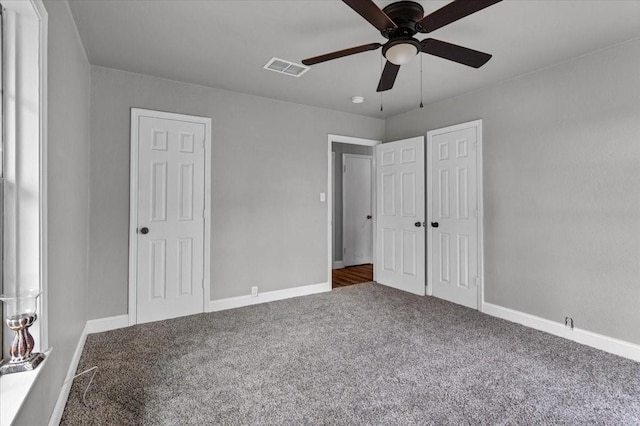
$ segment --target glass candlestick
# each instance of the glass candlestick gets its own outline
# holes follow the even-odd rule
[[[37,320],[37,299],[41,292],[37,290],[21,291],[14,295],[0,295],[0,300],[6,304],[6,323],[10,330],[14,331],[15,335],[9,350],[10,360],[4,363],[0,366],[0,375],[33,370],[44,360],[45,355],[41,353],[32,353],[34,345],[34,340],[29,331],[29,327]]]

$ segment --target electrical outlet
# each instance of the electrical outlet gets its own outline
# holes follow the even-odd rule
[[[253,286],[251,289],[251,293],[252,297],[257,297],[258,295],[258,288],[257,286]]]
[[[570,317],[565,317],[565,326],[571,329],[572,331],[574,328],[574,322],[572,318]]]

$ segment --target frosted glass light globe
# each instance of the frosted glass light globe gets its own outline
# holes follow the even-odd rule
[[[403,65],[411,61],[415,57],[418,52],[417,46],[409,43],[399,43],[392,46],[386,50],[385,55],[386,59],[392,63],[396,65]]]

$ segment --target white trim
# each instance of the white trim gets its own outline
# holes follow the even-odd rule
[[[477,120],[477,151],[476,149],[477,173],[476,179],[478,191],[477,193],[478,225],[478,272],[481,282],[478,288],[478,309],[483,313],[484,293],[485,289],[484,258],[484,201],[483,164],[483,124],[482,120]]]
[[[334,261],[333,264],[333,269],[343,269],[345,267],[343,261]]]
[[[478,254],[478,275],[480,278],[480,283],[478,287],[477,304],[479,310],[483,313],[484,291],[484,266],[483,219],[484,215],[483,206],[483,167],[482,152],[483,148],[482,131],[482,119],[433,130],[427,132],[426,159],[425,174],[427,182],[426,218],[427,236],[427,295],[433,296],[433,271],[431,258],[433,239],[433,230],[430,224],[432,220],[432,214],[431,210],[433,194],[432,186],[430,153],[434,136],[471,128],[475,128],[477,138],[476,161],[477,204],[478,214],[477,220],[478,232],[478,240],[477,244]]]
[[[88,320],[86,324],[85,330],[87,334],[99,333],[116,329],[128,327],[129,325],[129,316],[125,314],[126,315],[122,315],[97,319]]]
[[[571,329],[561,323],[552,321],[526,313],[484,302],[482,308],[482,312],[486,314],[520,324],[524,326],[555,335],[582,344],[629,359],[640,362],[640,345],[577,328]]]
[[[40,82],[39,89],[39,124],[40,128],[39,171],[39,195],[40,237],[40,289],[43,293],[40,298],[40,318],[48,318],[48,305],[47,280],[48,274],[47,251],[47,222],[48,218],[47,197],[47,119],[48,105],[47,101],[48,65],[48,14],[42,0],[31,0],[32,5],[39,19],[40,24],[39,53],[39,78]],[[41,351],[48,347],[48,321],[41,320],[40,327],[40,343]]]
[[[331,152],[331,177],[330,175],[331,182],[331,191],[326,195],[331,197],[332,206],[335,206],[335,185],[336,181],[335,177],[336,157],[335,152]],[[335,245],[335,230],[332,226],[332,237],[333,237],[331,245],[332,255],[331,259],[334,261],[334,265],[333,269],[336,269],[336,260],[338,257],[343,258],[342,254],[338,255]],[[331,212],[331,223],[334,224],[335,222],[335,208],[332,207]]]
[[[383,143],[379,140],[377,140],[355,137],[328,134],[330,143],[332,142],[348,144],[370,146],[374,146]]]
[[[23,262],[28,258],[29,271],[34,271],[37,266],[37,279],[22,280],[17,274],[13,290],[31,288],[37,288],[44,293],[38,299],[38,316],[40,320],[30,329],[35,339],[35,350],[43,352],[48,348],[48,343],[47,240],[47,82],[48,15],[42,0],[16,1],[2,1],[5,12],[3,19],[4,32],[3,37],[4,62],[3,71],[0,75],[4,82],[5,94],[14,89],[17,98],[12,101],[3,98],[2,112],[6,119],[2,129],[6,141],[5,150],[9,152],[8,144],[11,144],[15,163],[12,168],[14,174],[21,175],[15,182],[20,187],[23,180],[29,182],[28,193],[37,196],[37,203],[32,203],[31,198],[25,210],[29,217],[29,233],[26,237],[30,244],[37,245],[37,257],[31,255],[19,257],[19,248],[11,262],[17,262],[18,268],[24,267]],[[28,172],[25,180],[23,160],[31,164],[38,162],[37,190],[31,183],[33,177]],[[24,93],[17,87],[26,82],[37,88],[37,94]],[[38,38],[23,37],[24,33],[34,31],[30,23],[37,25]],[[31,134],[24,136],[20,131],[25,126],[38,132],[32,140]],[[24,27],[17,22],[18,16],[23,17],[30,27]],[[18,154],[18,145],[29,146],[28,151]],[[31,107],[37,108],[37,114],[32,114],[27,110]],[[21,221],[16,218],[15,227],[22,228]],[[16,196],[15,202],[22,204],[22,196]],[[25,80],[21,73],[29,73],[29,78]],[[29,81],[32,75],[31,70],[36,81]],[[23,66],[29,70],[16,69]],[[3,291],[10,291],[6,285]]]
[[[135,325],[137,321],[136,279],[137,253],[137,201],[138,175],[138,132],[139,118],[143,116],[164,119],[188,121],[205,124],[205,140],[204,213],[204,244],[203,299],[203,312],[207,311],[210,295],[211,284],[210,279],[211,220],[211,118],[136,108],[131,108],[131,130],[130,141],[131,145],[130,160],[130,202],[129,235],[129,286],[128,321],[130,325]]]
[[[56,403],[49,420],[49,426],[55,426],[59,425],[61,419],[64,411],[73,382],[73,378],[75,375],[86,341],[88,324],[86,323],[78,342],[72,358],[58,397]]]
[[[376,146],[382,142],[377,140],[337,135],[332,134],[328,134],[327,177],[327,250],[327,281],[329,284],[329,291],[331,291],[333,258],[333,225],[332,221],[333,205],[332,174],[334,173],[332,165],[332,142],[368,146]],[[376,184],[375,179],[372,182],[372,202],[375,207],[376,204]],[[375,176],[376,164],[376,158],[373,154],[372,163],[372,172]],[[376,229],[376,215],[372,213],[373,217],[373,229]],[[376,240],[374,237],[373,242],[373,252],[376,253]],[[374,281],[376,279],[374,267]]]
[[[203,312],[206,312],[210,300],[211,278],[211,231],[212,189],[212,142],[212,121],[210,117],[205,122],[205,142],[204,146],[205,164],[205,180],[204,219],[204,249],[203,253],[204,259],[203,284]]]
[[[45,353],[46,358],[36,370],[15,375],[9,375],[2,377],[2,383],[0,387],[0,406],[6,406],[0,417],[0,424],[11,424],[29,393],[36,379],[47,366],[52,350],[48,345],[48,290],[47,282],[48,274],[47,251],[48,247],[47,238],[48,233],[47,192],[47,118],[48,107],[47,96],[48,73],[47,69],[48,47],[48,14],[42,0],[31,0],[27,2],[3,1],[3,6],[9,10],[27,15],[35,15],[38,22],[37,60],[38,78],[37,120],[38,132],[38,203],[38,287],[43,292],[38,301],[38,315],[40,319],[32,329],[36,342],[36,350]],[[8,39],[14,44],[18,36],[5,31],[2,42],[6,45]],[[4,73],[0,73],[1,78],[5,78]],[[0,338],[0,345],[4,343]],[[3,102],[6,106],[6,98]],[[34,104],[29,100],[28,104]],[[3,67],[3,71],[8,67]]]
[[[130,157],[130,203],[129,234],[128,295],[128,313],[129,325],[133,325],[137,324],[137,273],[136,269],[137,263],[137,240],[136,236],[137,220],[137,191],[138,169],[138,119],[133,117],[133,110],[132,112],[130,125],[131,129],[130,142],[131,146]]]
[[[331,282],[314,284],[262,293],[255,297],[249,295],[209,301],[207,312],[213,312],[231,309],[258,304],[297,297],[326,292],[331,291]]]

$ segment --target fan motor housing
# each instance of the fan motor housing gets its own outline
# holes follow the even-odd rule
[[[416,29],[416,23],[422,19],[424,14],[424,9],[420,4],[413,1],[399,1],[386,6],[383,11],[397,26],[397,28],[393,28],[385,29],[381,31],[382,36],[388,39],[403,38],[407,37],[410,38],[418,32]]]

